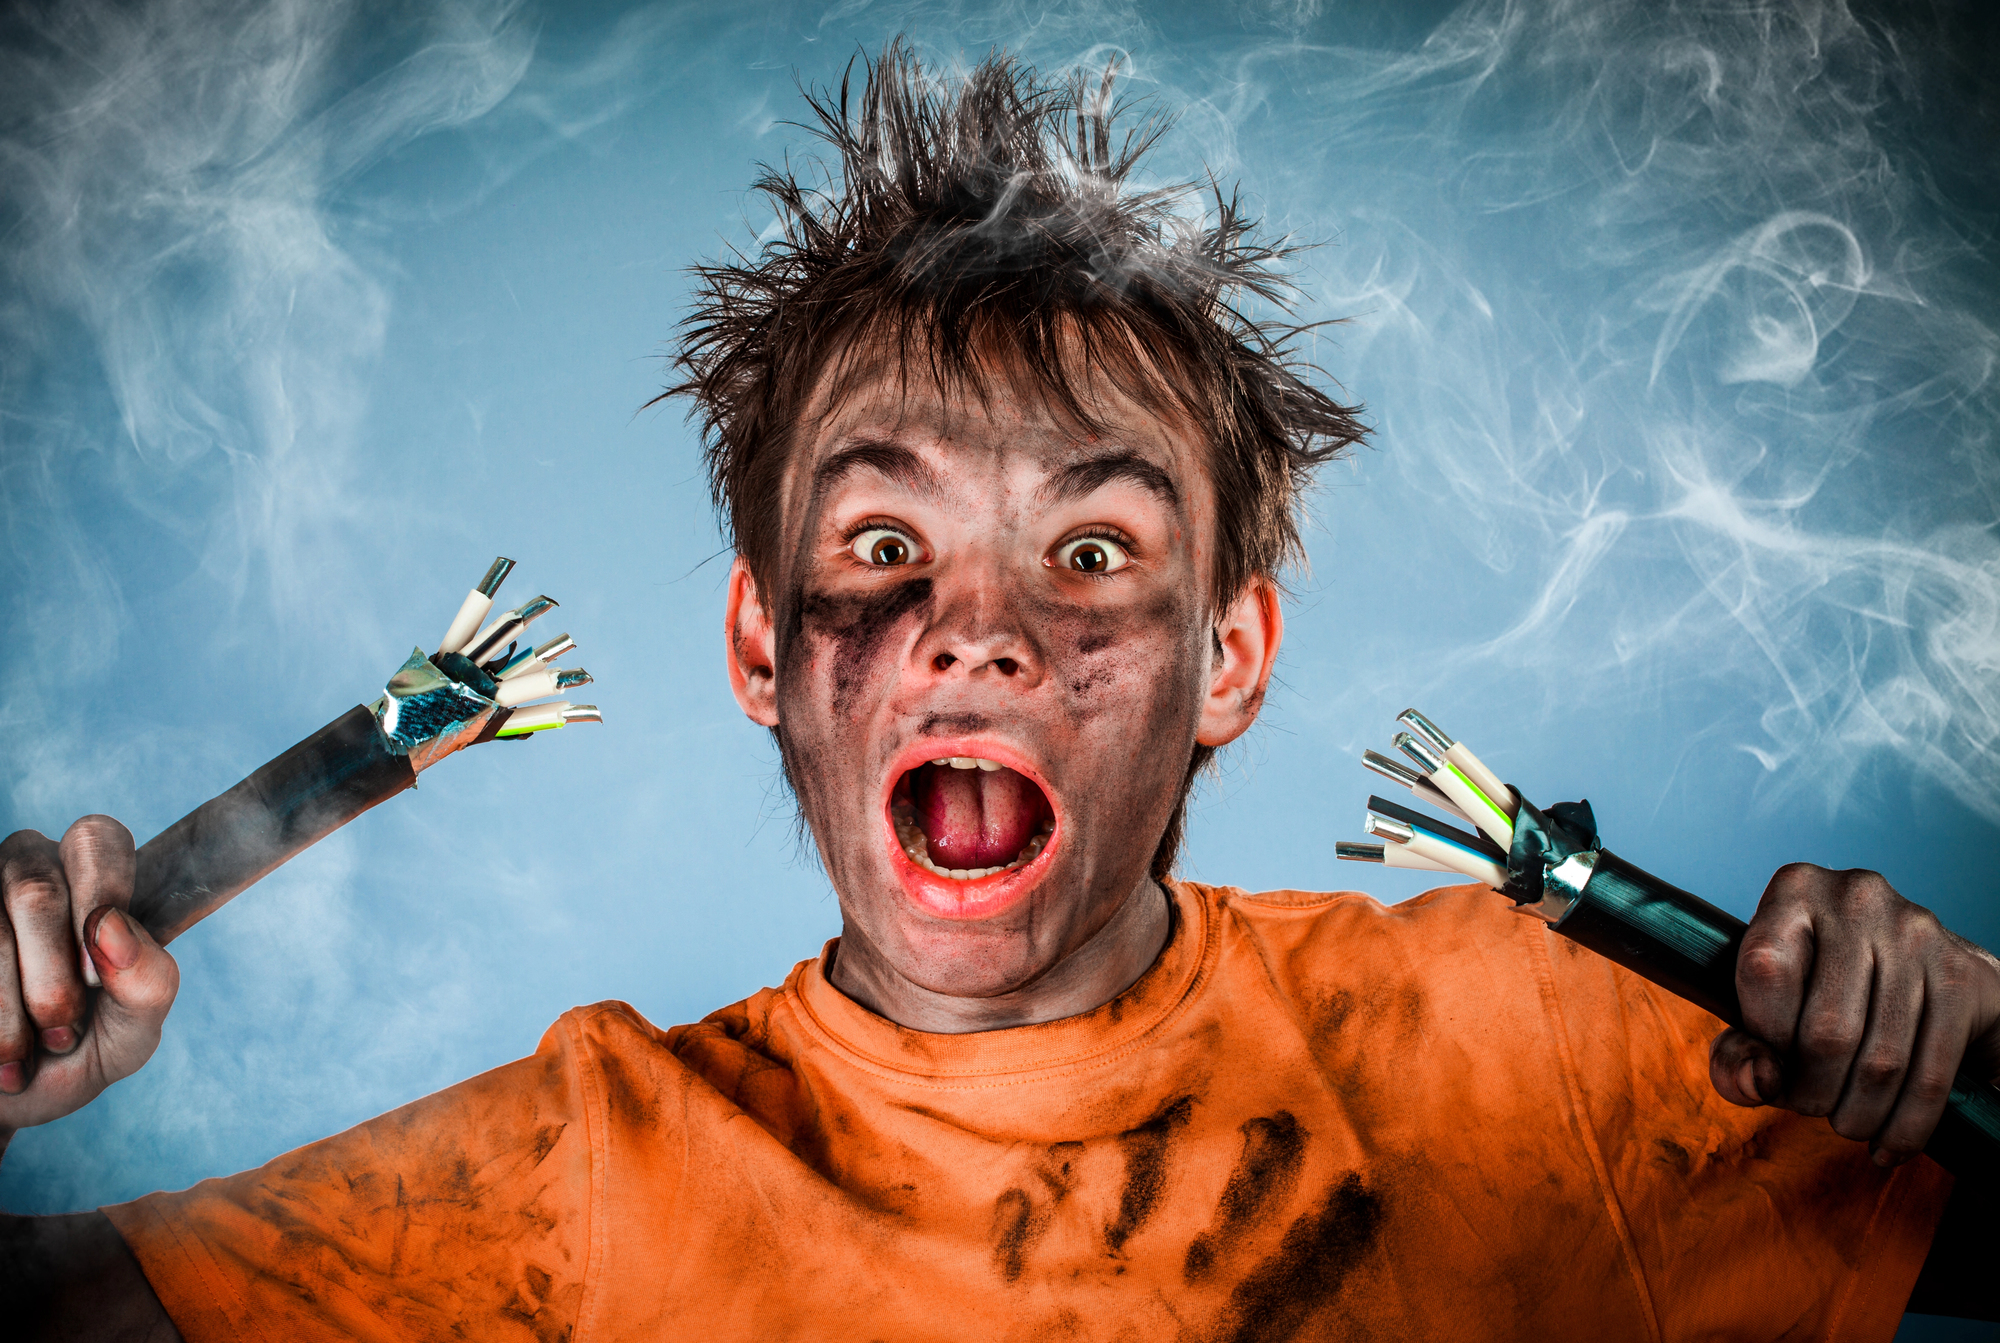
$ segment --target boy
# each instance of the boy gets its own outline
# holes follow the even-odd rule
[[[11,1219],[5,1269],[17,1313],[58,1337],[512,1338],[1057,1337],[1889,1337],[1911,1295],[1951,1182],[1919,1152],[1960,1063],[1995,1075],[2000,970],[1874,876],[1791,866],[1773,878],[1738,967],[1750,1033],[1730,1030],[1542,930],[1484,888],[1456,887],[1387,909],[1364,897],[1206,888],[1171,877],[1188,788],[1209,757],[1254,722],[1283,633],[1276,574],[1299,550],[1294,507],[1314,467],[1362,437],[1355,413],[1307,383],[1278,331],[1228,306],[1240,294],[1278,295],[1269,248],[1220,200],[1214,228],[1192,229],[1127,184],[1151,133],[1111,145],[1107,89],[1047,86],[998,57],[945,88],[894,46],[869,68],[859,111],[815,103],[844,172],[838,196],[765,175],[789,231],[756,259],[710,267],[679,361],[703,420],[712,485],[736,544],[725,626],[730,681],[746,714],[770,728],[842,909],[843,935],[773,990],[665,1032],[615,1002],[567,1013],[534,1055],[241,1175],[75,1218]],[[174,990],[173,962],[118,910],[131,888],[130,834],[89,817],[56,844],[23,831],[0,854],[18,981],[0,987],[0,1124],[13,1129],[70,1111],[149,1056]],[[74,935],[106,985],[87,1021]],[[1935,1257],[1932,1294],[1973,1277]]]

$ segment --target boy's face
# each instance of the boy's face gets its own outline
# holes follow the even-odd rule
[[[732,679],[746,713],[781,730],[790,774],[845,916],[842,949],[932,994],[988,999],[1030,986],[1094,937],[1147,881],[1150,861],[1178,799],[1194,745],[1231,741],[1253,720],[1279,639],[1277,604],[1269,585],[1257,583],[1217,622],[1208,590],[1214,495],[1193,435],[1103,385],[1090,403],[1106,432],[1089,437],[995,379],[989,400],[939,393],[924,377],[901,381],[893,368],[804,417],[782,497],[785,549],[773,567],[775,592],[758,592],[741,562],[732,578],[729,626]]]

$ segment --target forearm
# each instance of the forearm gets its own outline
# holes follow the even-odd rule
[[[102,1213],[94,1211],[60,1216],[34,1217],[0,1215],[0,1335],[30,1343],[180,1343],[181,1338],[120,1234]]]

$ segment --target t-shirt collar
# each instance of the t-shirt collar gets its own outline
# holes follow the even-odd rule
[[[825,974],[838,947],[838,937],[828,942],[819,959],[800,964],[786,985],[808,1027],[830,1047],[868,1069],[927,1077],[941,1081],[1019,1079],[1109,1058],[1136,1048],[1180,1014],[1206,980],[1213,957],[1212,915],[1199,888],[1170,878],[1164,882],[1173,912],[1168,941],[1154,964],[1121,994],[1090,1012],[1039,1024],[966,1034],[929,1033],[905,1028],[861,1006],[832,985]]]

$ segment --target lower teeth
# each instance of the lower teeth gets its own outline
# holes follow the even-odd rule
[[[1033,861],[1045,847],[1054,827],[1053,819],[1044,822],[1041,829],[1012,861],[1004,865],[975,869],[948,869],[938,866],[928,855],[926,838],[915,820],[914,807],[906,803],[899,803],[892,807],[892,819],[901,847],[914,864],[934,874],[953,880],[973,880],[1020,868]]]

